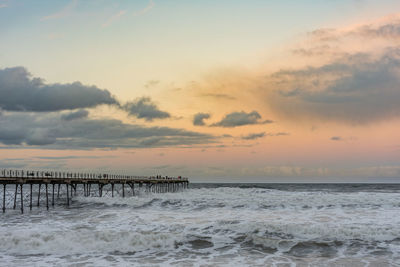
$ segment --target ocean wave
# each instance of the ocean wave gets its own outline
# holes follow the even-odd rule
[[[373,192],[285,191],[266,188],[244,188],[224,187],[191,189],[180,193],[148,194],[139,193],[133,196],[123,198],[119,196],[89,197],[75,196],[70,207],[58,206],[48,212],[44,209],[34,207],[34,211],[21,214],[12,210],[3,215],[0,227],[0,257],[32,257],[32,255],[53,255],[58,263],[68,255],[85,255],[92,259],[99,255],[106,255],[120,260],[125,257],[139,259],[145,259],[151,262],[160,257],[167,262],[173,264],[181,260],[184,267],[190,257],[194,262],[211,256],[216,263],[227,262],[244,263],[250,258],[252,265],[264,266],[267,261],[291,265],[297,259],[324,259],[330,258],[334,264],[365,261],[371,262],[375,259],[386,260],[390,263],[400,260],[400,221],[399,210],[400,196],[392,192]]]

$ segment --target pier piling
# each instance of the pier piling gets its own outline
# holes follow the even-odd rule
[[[21,200],[21,213],[24,213],[23,200],[23,185],[21,182],[20,186]]]

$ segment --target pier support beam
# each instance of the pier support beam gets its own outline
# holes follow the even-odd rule
[[[134,183],[128,183],[128,184],[131,188],[132,192],[132,196],[135,196],[134,187]]]
[[[70,203],[69,196],[69,186],[70,185],[66,184],[67,196],[67,206],[69,206],[69,201]]]
[[[15,187],[14,202],[13,208],[15,211],[16,207],[17,193],[18,189],[18,185],[17,183]]]
[[[49,201],[48,196],[48,183],[45,184],[46,196],[46,207],[48,211],[49,209],[49,203],[48,199]]]
[[[103,185],[99,184],[99,197],[102,197],[102,191]]]
[[[4,214],[5,212],[6,206],[5,208],[6,202],[5,203],[6,195],[6,184],[3,184],[3,205],[2,209]]]
[[[31,211],[32,209],[32,204],[33,192],[32,188],[33,190],[33,185],[31,182],[30,187],[30,205],[29,206]]]
[[[21,182],[20,186],[21,200],[20,198],[21,204],[21,213],[23,214],[24,213],[23,200],[23,185]]]
[[[52,206],[54,207],[55,202],[54,201],[55,188],[55,184],[53,182],[52,187]]]
[[[39,207],[40,203],[40,195],[41,189],[41,185],[39,182],[38,194],[37,207]]]

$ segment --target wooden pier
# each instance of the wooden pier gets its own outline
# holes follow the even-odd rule
[[[34,197],[38,208],[45,197],[45,202],[46,208],[49,209],[49,203],[51,200],[51,206],[55,206],[55,201],[63,198],[68,207],[72,201],[72,197],[81,194],[85,197],[95,196],[100,197],[111,192],[111,198],[115,193],[122,197],[131,196],[135,196],[135,184],[137,189],[149,193],[156,193],[177,192],[189,187],[189,179],[181,177],[143,176],[120,175],[103,173],[87,173],[65,172],[41,171],[9,170],[0,170],[0,182],[3,186],[2,211],[5,212],[7,204],[12,204],[13,209],[15,210],[19,201],[21,213],[24,213],[24,202],[29,202],[29,209],[32,210]],[[11,203],[6,203],[6,199],[11,200]],[[40,190],[44,190],[43,194]]]

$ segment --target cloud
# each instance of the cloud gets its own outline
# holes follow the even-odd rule
[[[153,7],[154,9],[155,3],[154,4],[153,0],[150,0],[147,6],[144,8],[138,11],[134,12],[134,16],[140,16],[145,14],[151,10]]]
[[[198,144],[208,144],[216,141],[215,136],[180,129],[165,127],[146,127],[138,125],[126,124],[118,120],[112,119],[90,119],[86,117],[82,117],[79,119],[65,120],[65,114],[53,113],[31,113],[9,112],[0,117],[0,143],[20,147],[36,146],[57,149],[81,149],[104,148],[130,148],[159,147],[190,146]]]
[[[317,67],[307,67],[295,70],[280,70],[269,77],[270,84],[264,87],[267,91],[266,97],[268,102],[274,110],[287,117],[294,118],[316,118],[324,120],[333,120],[356,124],[363,124],[400,116],[400,74],[400,48],[398,49],[386,49],[382,55],[376,55],[364,53],[349,54],[333,61]]]
[[[155,119],[163,119],[171,117],[171,115],[167,112],[159,110],[157,106],[153,103],[149,97],[142,97],[133,102],[129,102],[123,106],[123,109],[127,111],[129,115],[135,116],[138,118],[142,118],[146,120],[147,121],[151,121]]]
[[[159,84],[161,82],[158,80],[151,80],[147,81],[145,85],[143,86],[148,89],[149,88],[153,87]]]
[[[198,113],[194,115],[193,124],[193,125],[198,126],[203,126],[205,125],[204,120],[210,118],[210,114],[206,113]]]
[[[280,132],[276,133],[269,133],[266,135],[271,136],[286,136],[290,135],[290,133],[284,132]]]
[[[257,124],[272,123],[272,121],[270,120],[260,121],[261,117],[261,116],[257,111],[253,111],[249,113],[247,113],[243,111],[239,112],[233,112],[229,114],[228,114],[220,121],[211,125],[211,126],[228,127],[235,127],[240,126]]]
[[[120,11],[107,19],[101,26],[104,28],[104,27],[108,27],[110,25],[115,21],[119,19],[126,14],[126,10],[122,10]]]
[[[282,69],[268,76],[264,80],[260,80],[258,93],[264,94],[264,100],[277,114],[291,120],[306,119],[327,120],[350,124],[364,124],[393,119],[400,117],[400,60],[400,13],[374,21],[344,28],[318,29],[310,33],[308,38],[300,46],[293,50],[296,55],[305,56],[306,58],[303,62],[311,64],[295,69]],[[313,57],[310,61],[308,57]]]
[[[226,94],[207,93],[205,93],[200,95],[203,97],[210,97],[220,99],[230,100],[234,100],[237,98]]]
[[[94,107],[103,104],[118,104],[117,100],[111,95],[109,91],[100,89],[95,86],[88,86],[84,85],[79,82],[64,84],[57,83],[53,84],[46,84],[41,78],[31,77],[31,75],[24,67],[15,67],[11,68],[0,69],[0,109],[11,111],[55,111]]]
[[[255,133],[249,134],[245,136],[242,137],[243,140],[253,140],[258,139],[264,137],[265,137],[265,132],[260,132],[262,133]]]
[[[1,5],[0,3],[0,8],[4,8],[8,7],[8,5],[3,3]]]
[[[40,19],[40,21],[44,21],[48,20],[61,18],[69,16],[73,9],[77,6],[78,2],[78,0],[72,0],[69,4],[64,7],[61,11],[45,16]]]
[[[79,159],[95,159],[106,158],[110,158],[114,156],[41,156],[37,157],[34,157],[38,159],[51,160],[62,160]]]
[[[89,113],[87,110],[81,110],[83,109],[76,111],[61,115],[61,119],[64,120],[68,121],[77,119],[86,118],[88,117]]]
[[[320,58],[326,56],[336,57],[344,54],[364,51],[368,51],[372,53],[379,51],[383,48],[392,47],[398,47],[400,39],[400,13],[394,15],[385,17],[378,20],[368,22],[342,28],[322,28],[313,31],[308,34],[308,38],[301,43],[300,47],[297,47],[291,51],[296,55],[307,57],[315,57]]]
[[[332,141],[338,141],[353,142],[357,140],[357,137],[353,136],[347,137],[337,136],[333,136],[329,139]]]
[[[246,136],[242,136],[241,139],[246,140],[253,140],[267,136],[272,137],[282,136],[286,136],[290,134],[285,132],[272,133],[268,133],[263,132],[259,133],[253,133]]]
[[[399,39],[400,35],[400,19],[398,15],[393,18],[385,19],[383,22],[375,23],[362,24],[354,27],[350,27],[346,29],[325,28],[319,29],[313,31],[309,34],[314,41],[321,42],[325,42],[325,43],[334,41],[334,42],[343,40],[347,38],[379,38],[393,40]]]
[[[306,57],[318,56],[322,56],[323,55],[328,53],[326,52],[334,53],[334,52],[338,53],[335,49],[335,48],[329,45],[325,44],[324,45],[320,45],[314,46],[311,48],[296,48],[292,50],[292,52],[294,55],[298,55]]]
[[[398,39],[400,36],[400,21],[394,21],[396,22],[391,22],[376,26],[366,25],[360,27],[350,33],[351,34],[361,35],[361,36],[369,38],[373,37],[374,38],[394,39]]]

